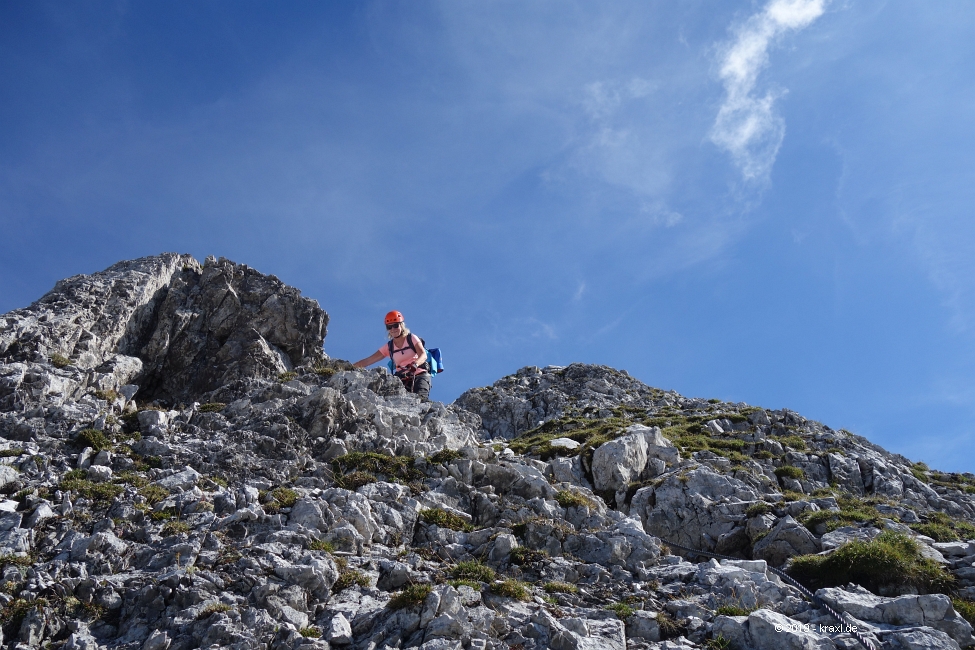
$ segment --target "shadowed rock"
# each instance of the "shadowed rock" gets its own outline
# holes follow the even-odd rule
[[[188,400],[240,379],[274,377],[299,365],[320,362],[328,317],[315,301],[301,296],[299,291],[275,278],[225,259],[208,258],[202,267],[189,255],[166,254],[118,263],[99,273],[77,276],[58,282],[54,289],[29,307],[5,314],[0,322],[0,361],[9,362],[67,361],[75,370],[90,372],[79,377],[82,384],[90,383],[94,373],[113,375],[112,389],[131,382],[139,384],[141,400],[160,399],[169,403]]]

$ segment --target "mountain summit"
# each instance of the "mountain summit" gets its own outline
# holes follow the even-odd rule
[[[279,280],[228,260],[165,254],[116,264],[100,273],[67,278],[31,306],[0,315],[0,645],[9,648],[188,650],[192,648],[509,649],[818,649],[953,650],[975,644],[975,475],[938,472],[791,411],[683,397],[604,366],[527,367],[488,386],[468,390],[451,405],[420,401],[382,368],[366,371],[322,354],[329,317],[319,305]]]

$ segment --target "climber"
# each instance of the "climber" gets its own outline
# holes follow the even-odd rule
[[[418,395],[424,400],[428,400],[431,387],[431,378],[424,365],[427,360],[427,354],[422,341],[418,336],[414,336],[406,326],[402,313],[394,310],[385,315],[385,324],[389,342],[372,355],[353,364],[359,368],[364,368],[385,358],[392,358],[395,366],[395,375],[399,377],[408,391]]]

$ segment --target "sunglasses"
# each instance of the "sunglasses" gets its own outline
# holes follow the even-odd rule
[[[394,323],[392,324],[387,324],[386,327],[387,330],[392,330],[396,328],[398,328],[403,324],[401,323]]]

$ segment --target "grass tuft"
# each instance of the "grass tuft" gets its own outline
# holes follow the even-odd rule
[[[805,473],[801,468],[790,465],[784,465],[774,470],[774,474],[779,478],[788,478],[798,480],[805,478]]]
[[[150,484],[138,489],[138,493],[145,498],[149,504],[154,504],[163,500],[169,496],[169,491],[158,485]]]
[[[501,596],[523,601],[528,601],[530,598],[530,592],[526,584],[511,577],[500,582],[493,583],[490,588],[492,593]]]
[[[473,526],[469,524],[460,516],[439,508],[421,510],[420,516],[426,523],[439,526],[441,528],[446,528],[457,531],[463,531],[468,532],[474,530]]]
[[[371,473],[363,471],[355,471],[345,475],[336,475],[335,481],[338,486],[347,490],[354,491],[363,486],[372,483],[377,482],[377,477]]]
[[[82,447],[92,447],[95,451],[110,450],[112,447],[112,441],[103,431],[96,429],[88,428],[79,432],[75,438],[75,442]]]
[[[429,462],[436,464],[443,464],[445,465],[461,457],[461,455],[458,451],[450,449],[443,449],[428,457]]]
[[[573,491],[567,490],[562,490],[556,493],[555,498],[559,505],[565,508],[574,507],[581,507],[594,508],[595,506],[592,500],[583,495]]]
[[[432,591],[432,586],[427,584],[414,584],[401,591],[389,601],[388,606],[390,609],[397,610],[421,604]]]
[[[736,605],[725,604],[719,607],[715,610],[716,615],[733,616],[747,616],[758,608],[746,608]]]
[[[807,449],[807,443],[798,435],[790,435],[786,436],[772,436],[772,438],[783,445],[791,448],[797,451],[803,451]]]
[[[415,458],[411,456],[392,456],[375,452],[360,452],[356,451],[336,458],[331,461],[334,474],[339,478],[355,472],[367,472],[371,474],[384,476],[388,479],[407,481],[419,480],[423,478],[425,474],[415,467]]]
[[[616,602],[604,607],[608,610],[613,611],[620,620],[625,620],[634,614],[634,609],[629,604],[621,602]]]
[[[548,559],[549,555],[546,551],[533,549],[524,546],[520,546],[515,548],[511,551],[510,558],[511,563],[519,565],[530,564]]]
[[[197,620],[202,620],[216,613],[222,613],[230,611],[233,607],[225,603],[214,603],[207,606],[200,611],[197,616]]]
[[[58,353],[53,353],[49,358],[50,362],[57,368],[61,369],[71,365],[70,359]]]
[[[190,531],[190,526],[186,522],[171,520],[164,524],[161,530],[161,536],[166,537],[186,533]]]
[[[746,509],[745,513],[749,518],[766,514],[772,510],[770,504],[763,502],[758,502]]]
[[[86,479],[75,478],[61,479],[59,489],[63,491],[73,491],[86,498],[99,502],[110,502],[120,495],[124,490],[122,486],[111,483],[95,483]]]
[[[548,593],[564,593],[575,594],[579,591],[578,587],[573,584],[565,582],[553,581],[545,583],[543,589]]]
[[[856,540],[848,543],[827,556],[807,555],[794,557],[788,573],[812,590],[824,587],[842,586],[853,581],[875,592],[885,589],[913,588],[922,593],[944,592],[953,585],[953,577],[934,561],[923,557],[917,542],[907,535],[891,531],[886,531],[869,542]]]
[[[371,584],[368,576],[361,572],[356,570],[346,570],[340,574],[332,589],[332,593],[337,593],[353,586],[357,585],[361,587],[367,587]]]
[[[295,490],[284,487],[277,487],[270,491],[270,496],[282,507],[292,507],[296,502],[299,496],[299,495]]]
[[[481,582],[492,582],[495,578],[495,572],[491,567],[487,566],[476,560],[458,562],[450,571],[451,576],[457,579]]]
[[[960,615],[971,624],[975,625],[975,601],[954,597],[952,599],[952,604],[957,613]]]

